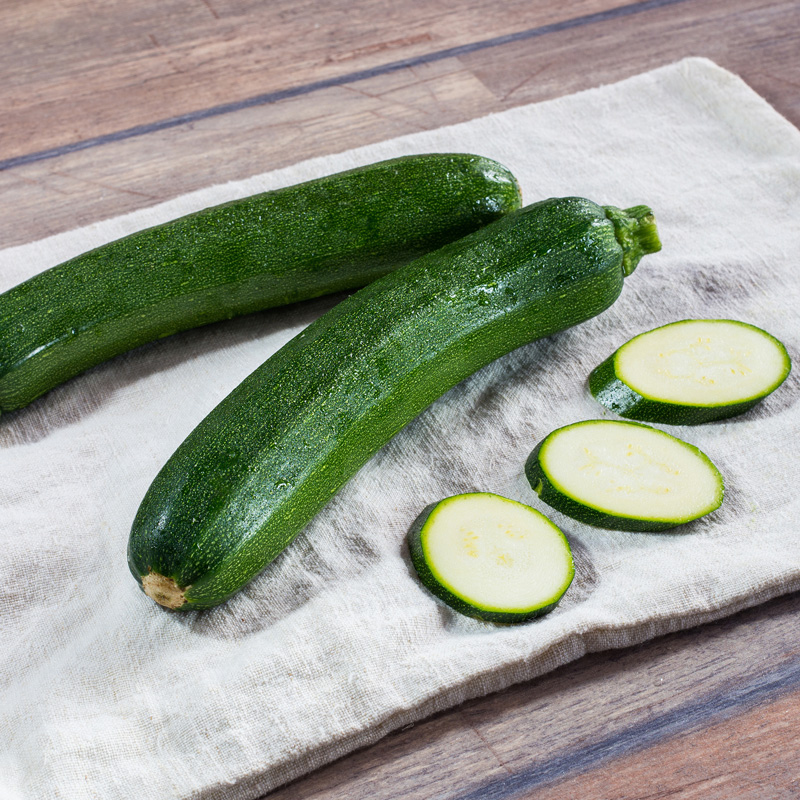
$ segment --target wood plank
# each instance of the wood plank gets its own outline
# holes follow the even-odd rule
[[[402,3],[376,2],[358,5],[339,0],[323,3],[282,0],[266,3],[255,0],[169,0],[153,5],[114,0],[100,4],[80,0],[40,0],[34,3],[4,4],[0,12],[0,71],[0,105],[6,117],[0,147],[3,159],[105,134],[222,104],[241,102],[253,96],[327,79],[471,42],[589,15],[626,2],[636,4],[646,0],[577,0],[566,5],[515,0],[500,4],[476,0],[464,3],[431,4],[421,0]]]
[[[757,798],[765,800],[794,797],[800,777],[796,718],[800,700],[800,652],[795,644],[800,594],[793,594],[700,628],[669,635],[630,649],[593,654],[543,677],[474,701],[389,736],[384,740],[269,794],[269,800],[386,800],[390,798],[475,800],[577,798],[588,800],[643,800],[647,798]],[[457,743],[468,740],[471,746],[460,751]],[[476,752],[472,731],[483,745]]]
[[[522,104],[605,83],[687,56],[702,53],[742,75],[790,119],[800,124],[800,60],[790,55],[800,51],[800,6],[792,1],[766,4],[761,0],[697,0],[587,27],[549,33],[532,41],[508,43],[486,51],[415,66],[361,81],[164,130],[0,172],[0,191],[6,202],[0,224],[0,247],[18,244],[152,204],[207,185],[240,178],[317,155],[334,152],[421,129],[429,129]]]
[[[498,98],[503,105],[536,102],[552,97],[556,91],[562,94],[605,83],[690,55],[705,56],[741,76],[795,124],[800,123],[800,5],[794,0],[779,2],[728,2],[724,0],[700,0],[688,5],[656,7],[644,14],[630,16],[623,21],[611,20],[555,32],[535,42],[513,42],[504,47],[502,60],[496,60],[491,52],[483,51],[465,55],[461,60]]]
[[[522,796],[530,800],[560,800],[573,797],[585,800],[606,800],[610,797],[620,800],[739,800],[795,800],[800,794],[800,735],[796,725],[797,711],[800,706],[800,692],[795,692],[766,705],[757,707],[731,720],[709,726],[660,743],[645,751],[617,759],[605,768],[572,778],[543,789],[527,792]]]

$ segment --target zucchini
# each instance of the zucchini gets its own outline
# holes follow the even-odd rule
[[[169,607],[196,608],[218,604],[244,585],[283,550],[325,504],[381,446],[440,395],[485,364],[523,344],[577,324],[603,311],[619,296],[625,275],[642,255],[658,246],[651,211],[639,206],[626,215],[580,198],[556,198],[533,204],[390,273],[344,300],[291,340],[248,377],[204,419],[175,452],[153,481],[134,519],[129,542],[129,567],[148,595]]]
[[[511,173],[495,161],[469,154],[429,154],[398,158],[209,208],[109,243],[37,275],[0,295],[0,412],[23,407],[43,393],[92,366],[139,345],[196,326],[263,309],[364,285],[394,268],[466,234],[520,206],[519,186]]]
[[[698,424],[731,417],[747,411],[776,389],[787,377],[791,368],[791,361],[783,344],[765,331],[747,323],[721,319],[688,319],[662,326],[634,337],[593,370],[589,379],[590,392],[599,402],[622,417],[643,421],[680,425]]]
[[[697,448],[664,432],[639,423],[604,420],[589,420],[559,428],[543,439],[530,455],[525,466],[526,478],[542,501],[570,517],[593,526],[630,531],[662,531],[701,517],[721,506],[724,493],[723,477],[708,457]]]
[[[521,622],[543,615],[554,608],[567,590],[574,576],[574,565],[569,545],[561,530],[539,512],[528,506],[491,493],[470,493],[450,497],[428,506],[411,527],[408,536],[411,559],[422,583],[436,596],[460,613],[488,621],[506,623]]]

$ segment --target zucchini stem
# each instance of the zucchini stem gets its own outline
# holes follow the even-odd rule
[[[142,581],[142,588],[147,595],[161,605],[174,610],[186,604],[185,589],[181,589],[173,579],[151,570],[147,575],[143,576]]]
[[[608,219],[613,223],[616,238],[623,251],[623,259],[622,264],[625,277],[629,275],[634,271],[642,256],[661,250],[661,244],[655,222],[655,218],[650,207],[643,205],[637,205],[624,210],[613,206],[604,206]]]

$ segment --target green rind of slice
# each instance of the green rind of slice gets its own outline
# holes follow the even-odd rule
[[[754,399],[732,404],[712,406],[703,406],[661,401],[641,395],[628,385],[617,375],[615,367],[615,356],[612,355],[593,370],[589,378],[589,390],[593,397],[605,407],[622,417],[633,420],[671,425],[698,425],[739,415],[746,412],[757,404],[776,387]]]
[[[624,344],[591,372],[588,383],[590,392],[599,403],[620,416],[638,421],[677,425],[696,425],[729,418],[745,413],[774,391],[786,380],[791,370],[791,360],[785,347],[780,341],[761,328],[735,320],[683,320],[656,328],[638,335]],[[620,362],[626,348],[658,331],[692,322],[706,322],[713,327],[716,323],[733,324],[753,331],[772,343],[783,359],[784,371],[753,395],[731,402],[705,403],[683,403],[656,397],[643,391],[639,391],[623,377]]]
[[[532,488],[543,502],[558,511],[578,521],[594,527],[631,532],[659,532],[671,529],[700,518],[719,508],[724,499],[724,482],[721,474],[709,457],[695,446],[638,422],[628,422],[588,420],[562,427],[552,432],[539,443],[527,459],[525,466],[526,477]],[[561,433],[585,425],[628,426],[632,428],[639,428],[656,433],[680,444],[702,462],[716,479],[717,490],[706,506],[688,515],[661,517],[615,513],[575,496],[550,474],[545,466],[548,445]]]
[[[562,531],[542,514],[531,507],[492,493],[470,493],[449,497],[427,506],[416,519],[409,530],[407,538],[412,562],[420,580],[425,587],[446,604],[463,615],[495,623],[521,623],[544,615],[555,608],[571,584],[575,573],[569,544]],[[443,577],[430,558],[426,544],[426,539],[437,520],[437,513],[452,503],[457,503],[462,498],[484,497],[514,505],[534,515],[538,524],[546,523],[563,545],[566,557],[564,578],[556,592],[534,604],[523,608],[513,608],[476,602],[466,591],[457,589]]]

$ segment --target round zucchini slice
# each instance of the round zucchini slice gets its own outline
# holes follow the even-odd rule
[[[638,423],[601,420],[589,420],[559,428],[543,439],[527,460],[525,470],[528,481],[544,503],[577,520],[597,527],[631,531],[659,531],[668,529],[706,515],[721,505],[724,492],[723,478],[709,458],[696,447],[658,430]]]
[[[483,620],[506,623],[522,622],[544,614],[553,609],[567,590],[574,576],[574,567],[570,547],[563,533],[541,513],[525,505],[492,493],[469,493],[449,497],[427,507],[412,526],[408,536],[412,562],[422,582],[431,592],[460,613]]]
[[[773,391],[785,380],[791,370],[791,361],[783,344],[764,330],[743,322],[717,319],[709,320],[690,319],[669,324],[638,335],[622,346],[590,374],[589,383],[590,392],[600,403],[623,417],[644,421],[680,425],[699,424],[740,414],[748,410]]]

